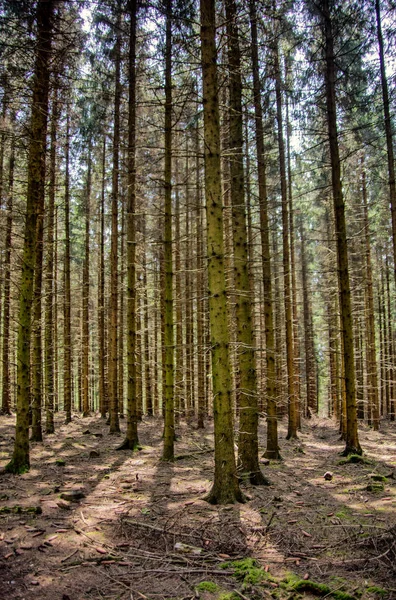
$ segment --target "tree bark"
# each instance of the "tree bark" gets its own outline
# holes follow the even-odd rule
[[[12,134],[9,162],[9,168],[7,198],[6,209],[7,213],[6,226],[4,269],[4,289],[3,312],[3,332],[2,365],[3,365],[1,414],[11,415],[11,389],[10,356],[10,313],[11,291],[11,264],[12,242],[13,214],[14,178],[15,154],[15,138]],[[12,119],[12,123],[14,123],[15,117],[13,114]]]
[[[48,217],[46,248],[47,255],[46,272],[45,276],[46,282],[45,317],[45,342],[44,346],[45,366],[45,383],[46,425],[45,429],[47,434],[51,434],[55,432],[54,418],[55,376],[55,362],[54,305],[56,301],[54,290],[55,292],[54,280],[55,276],[54,265],[55,202],[56,180],[56,168],[57,130],[59,123],[59,119],[58,78],[55,78],[52,106],[51,131],[50,166],[49,178]]]
[[[165,191],[164,224],[164,257],[165,279],[164,297],[165,311],[165,329],[164,334],[165,356],[165,405],[164,442],[162,460],[170,461],[174,460],[174,443],[175,433],[174,410],[174,325],[173,310],[173,287],[172,228],[172,0],[167,0],[166,7],[165,77],[165,169],[164,173]]]
[[[386,280],[387,316],[385,326],[387,333],[387,345],[386,349],[387,363],[387,377],[389,414],[390,421],[395,421],[396,416],[395,411],[396,406],[394,377],[395,373],[394,334],[392,316],[390,282],[388,258],[386,258]]]
[[[174,217],[175,223],[175,291],[176,295],[175,304],[176,321],[175,325],[176,347],[175,358],[176,362],[175,367],[175,419],[178,424],[181,417],[185,417],[186,411],[185,412],[184,379],[183,340],[183,302],[184,298],[182,294],[181,252],[181,216],[179,186],[179,159],[175,160],[175,176],[176,180],[175,199],[175,213]]]
[[[103,138],[102,165],[102,186],[99,210],[100,216],[99,251],[98,293],[98,342],[99,350],[98,354],[99,362],[99,410],[102,418],[105,418],[108,408],[108,393],[106,374],[106,357],[105,310],[105,269],[104,264],[105,260],[104,251],[104,245],[105,225],[104,221],[105,207],[105,182],[106,160],[106,136],[104,133]]]
[[[125,315],[124,304],[124,290],[125,268],[125,202],[124,189],[120,195],[121,211],[120,244],[120,264],[118,285],[119,307],[118,330],[119,331],[118,338],[118,375],[117,380],[118,390],[119,416],[124,418],[124,319]]]
[[[207,224],[207,246],[210,334],[211,338],[212,370],[215,453],[215,462],[214,483],[206,499],[213,504],[226,504],[244,500],[239,485],[236,470],[231,399],[231,382],[229,348],[225,270],[224,262],[223,215],[220,162],[220,129],[217,70],[217,58],[215,32],[215,0],[200,0],[201,18],[201,27],[200,31],[203,85],[205,166],[205,189]]]
[[[307,263],[305,233],[302,219],[300,223],[301,249],[301,270],[303,301],[304,331],[305,366],[306,386],[306,416],[310,417],[318,412],[318,408],[316,382],[316,367],[313,328],[312,323],[312,312],[310,302],[310,298],[308,278],[308,268]]]
[[[342,341],[346,406],[346,444],[344,455],[352,453],[362,454],[362,450],[359,443],[357,425],[356,392],[353,334],[350,285],[348,261],[348,252],[344,202],[341,181],[341,166],[339,154],[336,108],[336,76],[332,17],[330,13],[329,0],[320,0],[320,6],[325,47],[325,80],[328,130],[331,164],[333,198],[335,219],[337,250],[337,259],[341,317]]]
[[[204,245],[203,214],[201,192],[201,172],[200,149],[199,127],[198,122],[194,132],[195,139],[196,181],[196,250],[197,260],[196,267],[197,271],[196,284],[197,310],[197,384],[198,406],[198,416],[197,425],[198,429],[203,429],[205,418],[207,415],[205,378],[205,343],[204,330],[205,326],[204,319],[205,307],[204,296],[205,292],[203,271],[204,267]]]
[[[143,263],[143,300],[144,322],[144,357],[145,381],[146,414],[153,417],[153,399],[152,388],[150,343],[149,326],[149,314],[148,291],[148,282],[146,256],[144,256]],[[144,235],[146,235],[146,229],[144,229]]]
[[[138,415],[136,378],[137,342],[136,329],[137,325],[136,310],[136,40],[137,18],[137,0],[130,0],[128,6],[130,22],[129,43],[129,69],[128,73],[129,81],[128,116],[128,180],[127,203],[127,308],[126,316],[127,330],[127,427],[125,440],[119,448],[134,450],[139,447],[138,432]]]
[[[388,85],[385,68],[384,46],[382,30],[380,6],[380,0],[375,0],[375,7],[380,66],[380,74],[383,100],[384,122],[386,140],[389,183],[389,196],[391,212],[391,217],[393,248],[394,277],[396,282],[396,190],[395,169],[393,143],[392,121],[390,111],[390,105]]]
[[[256,149],[258,168],[258,187],[260,218],[262,265],[264,296],[266,365],[267,433],[267,443],[265,457],[273,459],[280,459],[278,440],[276,385],[275,347],[271,269],[271,251],[269,230],[268,207],[264,142],[264,136],[263,117],[259,69],[257,30],[257,17],[255,0],[250,0],[251,51],[252,55],[253,83],[255,119],[255,129]]]
[[[110,266],[111,264],[110,284],[109,329],[109,344],[108,351],[109,355],[108,378],[110,433],[115,434],[120,433],[119,416],[118,379],[118,319],[119,315],[118,306],[118,216],[119,188],[119,160],[120,138],[120,115],[121,93],[121,4],[118,0],[116,7],[117,12],[116,21],[116,38],[114,50],[115,74],[113,149],[112,182],[111,229]]]
[[[193,311],[192,295],[191,293],[192,287],[192,270],[193,272],[191,245],[190,220],[191,210],[189,206],[189,166],[188,137],[186,143],[186,163],[185,186],[185,254],[184,258],[185,276],[185,357],[186,364],[185,365],[186,398],[187,418],[192,419],[195,414],[194,375],[193,348],[194,344]]]
[[[248,244],[245,203],[245,182],[243,160],[243,129],[242,96],[241,61],[236,5],[234,0],[226,0],[225,4],[226,8],[230,104],[229,115],[230,172],[234,263],[234,282],[237,350],[236,357],[238,386],[237,391],[237,405],[239,409],[238,465],[244,475],[255,485],[264,485],[269,483],[260,470],[258,458],[258,415],[256,363],[254,349],[252,304],[249,277]]]
[[[83,417],[87,417],[90,413],[89,396],[89,352],[90,348],[89,323],[90,270],[90,211],[92,180],[92,142],[90,138],[88,143],[87,176],[84,202],[85,222],[85,252],[83,270],[82,292],[83,296],[82,301],[82,403]]]
[[[364,216],[365,259],[366,265],[366,337],[366,368],[368,383],[368,400],[372,408],[373,430],[379,430],[380,416],[378,386],[378,376],[376,354],[375,315],[373,285],[373,280],[370,236],[367,197],[366,174],[362,163],[362,193]]]
[[[31,134],[28,155],[28,182],[22,267],[20,293],[17,360],[18,364],[17,377],[17,415],[15,441],[12,459],[6,466],[6,470],[13,473],[23,473],[30,468],[29,445],[29,416],[30,390],[30,374],[31,324],[35,269],[38,213],[44,196],[46,149],[46,140],[48,112],[51,46],[52,44],[52,23],[55,3],[51,0],[40,0],[37,5],[36,19],[37,29],[33,92],[30,125]]]
[[[297,438],[298,417],[295,389],[294,360],[293,330],[292,297],[290,266],[290,250],[289,217],[287,191],[286,168],[284,136],[283,127],[282,104],[281,75],[279,59],[279,49],[277,41],[274,47],[275,77],[276,109],[278,128],[278,139],[279,161],[282,205],[282,225],[283,261],[284,300],[286,339],[287,381],[288,405],[288,428],[287,439],[293,439]]]
[[[302,409],[301,405],[300,364],[300,346],[298,328],[298,323],[299,319],[298,314],[297,291],[295,251],[295,242],[294,211],[292,187],[292,179],[291,156],[290,140],[292,133],[292,126],[289,117],[289,103],[288,96],[291,77],[290,76],[290,54],[287,53],[285,59],[285,78],[287,91],[285,100],[286,116],[286,146],[288,209],[289,215],[289,226],[290,242],[289,246],[290,252],[290,273],[292,312],[293,348],[294,364],[293,368],[294,372],[294,392],[297,416],[297,428],[301,430],[301,417]]]
[[[63,342],[64,346],[64,402],[65,420],[67,424],[71,421],[72,399],[72,360],[71,337],[71,303],[70,242],[70,150],[70,118],[68,112],[67,116],[66,133],[65,162],[65,199],[64,203],[65,223],[64,289],[64,338]]]

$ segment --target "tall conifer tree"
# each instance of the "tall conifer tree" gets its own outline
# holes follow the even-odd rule
[[[48,114],[51,48],[52,44],[54,8],[55,4],[54,0],[38,0],[36,14],[37,27],[33,90],[30,125],[30,136],[28,156],[28,185],[26,202],[25,225],[20,294],[18,339],[17,396],[17,417],[14,449],[12,457],[6,468],[9,472],[22,473],[30,468],[29,446],[30,365],[32,304],[33,299],[35,266],[37,249],[37,221],[44,194],[46,155],[46,141]]]
[[[215,4],[214,0],[200,0],[201,20],[201,51],[203,86],[205,168],[205,190],[207,225],[207,244],[210,340],[212,361],[212,375],[215,448],[215,463],[214,482],[207,499],[211,504],[224,504],[244,501],[237,477],[234,450],[233,419],[231,401],[231,382],[225,272],[223,228],[223,209],[221,185],[219,95],[217,67]]]

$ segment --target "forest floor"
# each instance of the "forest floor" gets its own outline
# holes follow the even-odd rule
[[[108,427],[98,415],[83,419],[75,415],[68,426],[59,421],[56,434],[47,436],[43,444],[31,444],[31,471],[21,476],[0,474],[0,598],[34,600],[151,600],[174,599],[229,600],[313,598],[358,599],[396,599],[396,424],[383,423],[380,434],[364,427],[360,429],[360,439],[364,452],[364,462],[342,464],[343,445],[331,420],[313,418],[304,424],[298,440],[286,442],[284,425],[280,424],[280,445],[283,459],[262,466],[272,485],[258,488],[243,484],[248,503],[229,506],[211,506],[202,499],[210,489],[213,469],[213,426],[209,423],[205,431],[179,426],[175,463],[161,463],[161,420],[147,419],[138,427],[142,449],[135,453],[115,450],[123,438],[108,434]],[[14,418],[0,416],[0,468],[8,462],[13,446]],[[264,451],[265,422],[260,439]],[[331,472],[333,478],[325,480],[324,473]]]

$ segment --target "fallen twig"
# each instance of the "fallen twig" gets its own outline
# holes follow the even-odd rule
[[[172,535],[176,537],[195,538],[201,539],[201,536],[192,532],[193,533],[186,533],[178,531],[174,531],[155,526],[151,524],[124,518],[123,522],[133,526],[136,526],[149,529],[153,531],[157,531],[159,533]]]
[[[137,574],[154,573],[183,575],[204,573],[210,575],[216,575],[231,576],[235,573],[233,571],[219,570],[214,570],[206,568],[202,568],[198,569],[150,569],[134,570],[133,575]]]
[[[335,566],[341,566],[349,564],[365,563],[370,562],[381,559],[384,557],[392,550],[393,546],[389,548],[383,553],[377,556],[372,557],[368,558],[359,558],[340,561],[331,563]]]
[[[77,549],[74,551],[69,555],[62,559],[61,560],[60,562],[62,563],[67,561],[70,558],[75,555],[78,551],[78,549]]]

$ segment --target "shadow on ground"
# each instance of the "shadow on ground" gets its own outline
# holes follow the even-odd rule
[[[177,461],[169,463],[160,461],[162,446],[160,421],[149,419],[140,425],[141,452],[114,451],[121,439],[108,435],[105,423],[98,416],[87,419],[75,419],[70,426],[63,426],[42,445],[33,445],[31,472],[20,477],[3,474],[0,483],[3,507],[22,506],[20,514],[1,512],[0,596],[10,599],[77,600],[107,598],[191,599],[216,600],[224,593],[235,594],[222,600],[271,597],[284,598],[298,597],[275,583],[290,572],[331,585],[332,590],[343,590],[358,598],[395,598],[395,553],[396,497],[395,480],[390,476],[396,466],[396,428],[386,425],[380,434],[364,428],[360,432],[367,462],[340,465],[342,445],[331,421],[313,421],[305,425],[298,441],[288,442],[281,438],[283,461],[274,461],[263,467],[271,482],[271,486],[258,488],[244,487],[250,500],[247,504],[223,507],[210,506],[203,499],[211,484],[213,468],[212,433],[210,425],[205,431],[195,431],[182,423],[176,445]],[[275,580],[254,584],[236,580],[234,562],[252,556]],[[12,448],[10,420],[2,416],[0,420],[1,461],[4,465]],[[62,501],[60,493],[71,489],[83,489],[85,497],[77,502]],[[31,515],[22,510],[29,506],[41,506],[43,514]],[[217,587],[210,592],[202,583],[210,581]],[[324,472],[332,472],[331,480],[324,480]],[[314,597],[305,591],[302,597]],[[264,447],[264,428],[261,438]]]

